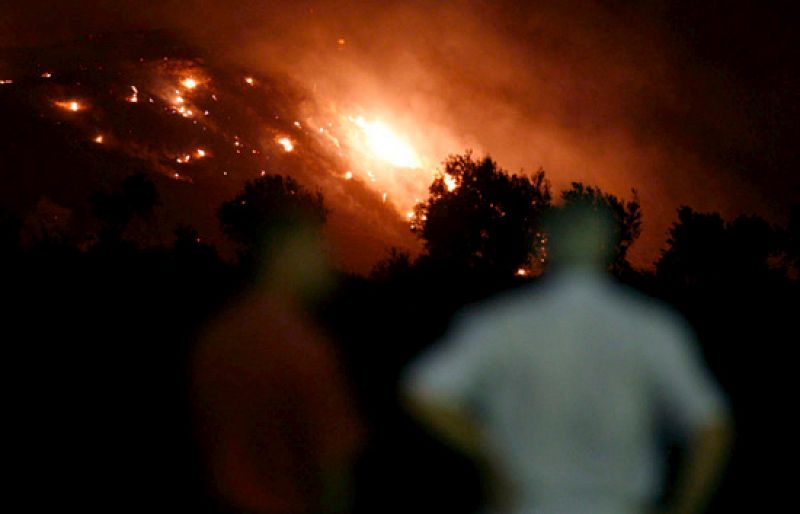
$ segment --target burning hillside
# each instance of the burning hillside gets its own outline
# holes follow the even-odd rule
[[[350,112],[334,104],[322,106],[289,79],[218,64],[160,32],[139,32],[112,36],[94,36],[75,43],[42,49],[6,50],[0,70],[0,105],[5,116],[0,145],[0,172],[4,187],[0,200],[17,212],[26,213],[44,199],[70,212],[73,226],[84,223],[88,197],[95,191],[113,186],[133,172],[144,171],[157,181],[163,201],[159,214],[164,238],[179,223],[190,223],[213,239],[220,239],[215,217],[216,207],[241,189],[244,182],[267,174],[291,175],[309,188],[321,190],[332,210],[329,223],[332,238],[339,248],[358,248],[357,254],[342,253],[339,260],[349,269],[366,270],[391,245],[414,246],[405,218],[419,196],[424,195],[433,174],[433,163],[380,118],[357,110]]]

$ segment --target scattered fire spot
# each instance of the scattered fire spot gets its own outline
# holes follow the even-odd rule
[[[277,138],[277,143],[281,146],[283,147],[284,151],[288,153],[293,151],[294,149],[294,145],[292,141],[287,137],[282,137],[278,139]]]
[[[55,104],[59,108],[73,112],[77,112],[84,108],[78,101],[72,100],[67,100],[65,101],[56,101]]]

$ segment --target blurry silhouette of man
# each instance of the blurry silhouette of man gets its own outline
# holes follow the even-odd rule
[[[665,483],[659,434],[668,433],[687,443],[685,458],[663,511],[673,514],[701,513],[723,468],[730,434],[727,401],[704,365],[687,324],[669,309],[614,283],[605,273],[613,248],[614,222],[598,208],[580,205],[560,208],[549,223],[551,271],[539,285],[517,291],[466,310],[457,317],[448,336],[410,366],[403,380],[403,391],[410,410],[453,444],[485,463],[494,475],[496,511],[523,514],[633,514],[653,511]]]
[[[304,306],[321,294],[331,279],[319,232],[309,227],[293,227],[272,233],[267,267],[250,293],[213,323],[200,342],[193,361],[193,391],[199,440],[204,455],[211,487],[226,513],[300,514],[348,511],[350,467],[359,443],[359,425],[332,348],[304,312]]]

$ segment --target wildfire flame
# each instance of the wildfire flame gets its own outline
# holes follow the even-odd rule
[[[73,112],[77,112],[84,108],[78,101],[72,100],[66,100],[64,101],[56,101],[55,104],[59,108]]]
[[[281,146],[283,147],[284,151],[288,153],[293,151],[294,149],[294,145],[290,138],[286,137],[281,137],[277,139],[277,143]]]
[[[367,121],[361,116],[356,117],[348,117],[349,121],[360,129],[367,148],[375,157],[397,167],[406,168],[420,168],[422,164],[420,158],[410,144],[400,137],[387,125],[380,121]]]
[[[455,190],[457,186],[457,183],[456,178],[448,174],[444,174],[443,177],[444,182],[446,186],[447,190],[451,192]]]
[[[125,99],[130,103],[137,103],[138,101],[138,90],[135,85],[134,87],[133,85],[129,87],[132,89],[132,94]]]
[[[181,85],[182,85],[186,88],[191,90],[198,86],[198,82],[193,78],[189,77],[181,81]]]

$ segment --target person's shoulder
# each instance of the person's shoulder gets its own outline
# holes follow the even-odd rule
[[[631,287],[621,284],[615,284],[615,295],[627,318],[640,329],[642,333],[647,334],[647,340],[651,343],[658,341],[694,340],[694,331],[689,322],[677,309],[663,300],[646,294]]]
[[[546,294],[539,285],[525,285],[495,295],[487,299],[467,305],[456,314],[454,321],[462,325],[468,325],[473,327],[484,326],[504,326],[520,319],[530,319],[536,316],[541,310],[537,308],[548,304],[541,301]]]

